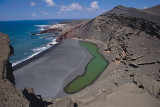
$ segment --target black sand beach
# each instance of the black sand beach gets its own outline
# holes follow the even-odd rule
[[[66,95],[63,90],[64,86],[66,85],[74,79],[77,75],[81,75],[85,70],[84,70],[86,65],[92,57],[87,50],[83,47],[81,47],[78,40],[66,39],[68,40],[65,40],[54,48],[49,51],[46,51],[45,55],[42,56],[34,60],[22,67],[14,71],[16,86],[16,87],[20,89],[29,88],[33,88],[35,93],[35,94],[40,95],[45,98],[50,98],[61,97]]]

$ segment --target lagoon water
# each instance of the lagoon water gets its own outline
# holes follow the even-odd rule
[[[26,20],[24,21],[6,21],[0,22],[0,32],[2,32],[9,35],[11,42],[11,44],[14,48],[14,54],[10,59],[10,60],[13,64],[14,65],[21,62],[26,59],[31,57],[43,51],[49,47],[50,46],[49,44],[51,41],[53,45],[55,42],[55,37],[45,38],[43,37],[47,35],[33,36],[32,37],[31,33],[39,32],[39,31],[44,29],[45,26],[56,24],[67,20]]]

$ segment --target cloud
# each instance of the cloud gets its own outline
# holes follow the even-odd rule
[[[91,4],[91,8],[94,9],[99,9],[99,6],[97,1],[93,1]]]
[[[45,1],[48,5],[49,6],[54,6],[55,4],[53,0],[45,0]]]
[[[73,3],[67,6],[61,6],[60,11],[60,12],[71,11],[75,11],[75,10],[79,11],[83,9],[83,7],[78,3]]]
[[[57,14],[61,15],[59,14],[64,13],[72,11],[77,12],[81,12],[83,11],[81,10],[90,12],[97,11],[99,9],[100,9],[98,1],[94,1],[90,3],[89,6],[86,7],[81,5],[81,4],[74,2],[76,3],[72,3],[69,5],[65,5],[61,6],[59,12],[58,10]]]
[[[99,5],[98,1],[93,1],[92,3],[91,1],[90,7],[86,9],[90,11],[97,10],[100,8]]]
[[[147,9],[149,7],[146,6],[144,7],[143,8],[143,9]]]
[[[44,11],[40,11],[40,13],[47,16],[48,14],[48,12]]]
[[[31,7],[32,5],[32,7],[36,5],[36,3],[35,2],[31,2],[30,5]]]

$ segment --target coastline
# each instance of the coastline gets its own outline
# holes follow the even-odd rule
[[[19,64],[18,69],[14,73],[16,81],[16,87],[20,89],[23,89],[23,87],[28,88],[33,88],[35,92],[35,94],[40,94],[44,98],[48,97],[55,98],[64,97],[65,95],[63,90],[64,86],[70,82],[79,75],[80,75],[84,72],[85,67],[85,63],[87,64],[91,57],[87,50],[79,46],[78,41],[76,40],[72,40],[68,39],[63,41],[55,47],[53,47],[47,50],[39,55],[34,57],[31,59],[26,61],[26,62]],[[79,65],[79,61],[83,61],[81,65]],[[54,83],[54,86],[50,85]],[[55,90],[54,92],[52,91]]]
[[[91,55],[90,54],[86,48],[85,47],[81,47],[89,53],[85,53],[88,55],[85,55],[89,58],[86,58],[85,63],[84,61],[82,65],[86,65],[82,67],[83,66],[79,66],[79,68],[83,69],[85,69],[79,72],[72,72],[64,77],[62,86],[60,87],[64,87],[63,88],[59,90],[60,91],[56,94],[55,98],[61,98],[68,95],[72,95],[68,93],[66,93],[64,92],[64,88],[69,84],[75,79],[79,76],[83,75],[84,73],[85,71],[86,73],[86,67],[89,61],[91,61],[93,56]],[[24,62],[19,63],[11,68],[13,68],[13,71],[15,71],[22,68],[31,63],[35,61],[40,58],[45,57],[45,55],[51,51],[55,50],[56,46],[58,49],[57,45],[58,46],[62,43],[64,42],[62,41],[46,49],[41,52],[40,52],[32,57],[23,61]],[[76,40],[80,42],[88,42],[96,45],[96,47],[99,48],[97,45],[97,43],[96,43],[91,40],[85,40],[77,38],[72,38],[72,40]],[[105,71],[106,70],[108,65],[109,65],[109,62],[103,55],[100,51],[100,49],[98,49],[98,52],[101,53],[101,54],[108,63],[107,67],[106,65]],[[90,87],[98,78],[89,85]],[[99,77],[102,73],[98,76]],[[76,93],[71,93],[74,94]]]
[[[31,55],[23,59],[12,63],[12,65],[13,71],[14,71],[26,65],[27,64],[28,64],[34,60],[42,56],[43,56],[43,54],[49,50],[51,49],[49,48],[56,47],[56,45],[57,45],[62,41],[57,40],[62,36],[63,36],[63,33],[61,32],[67,32],[66,29],[70,29],[72,25],[73,26],[74,26],[81,23],[85,21],[89,21],[86,19],[82,19],[84,20],[76,20],[66,21],[51,25],[34,25],[40,27],[40,31],[39,33],[35,33],[31,34],[34,36],[38,36],[42,34],[47,34],[49,31],[52,35],[52,33],[55,35],[57,35],[55,40],[54,38],[51,43],[50,41],[44,48],[47,48],[34,53]],[[58,31],[60,29],[63,31]],[[50,36],[49,37],[53,37],[54,36]],[[48,36],[47,35],[46,39],[48,37]],[[44,47],[39,47],[42,48]],[[51,33],[50,31],[51,29]],[[56,34],[57,33],[59,34]],[[51,46],[52,45],[54,46]]]
[[[28,64],[41,57],[51,50],[53,49],[51,48],[53,48],[60,44],[60,42],[57,42],[54,44],[51,43],[54,41],[50,42],[46,45],[45,49],[46,47],[46,49],[36,52],[26,58],[16,62],[12,64],[12,67],[13,71],[14,71]]]
[[[40,29],[39,33],[34,33],[31,35],[36,36],[40,36],[42,34],[47,34],[49,32],[51,34],[57,35],[56,36],[55,35],[56,39],[52,39],[52,42],[50,42],[47,44],[46,45],[44,48],[47,48],[36,52],[33,52],[33,54],[25,58],[12,63],[13,71],[18,69],[22,67],[36,59],[42,56],[44,56],[42,55],[46,53],[44,52],[48,52],[46,51],[51,49],[49,48],[55,47],[60,43],[62,42],[60,41],[58,41],[58,39],[62,34],[63,36],[62,32],[63,31],[64,33],[66,29],[70,29],[71,25],[75,25],[78,24],[84,20],[75,20],[71,21],[66,21],[51,25],[34,25],[41,28]],[[58,31],[60,28],[62,31]],[[53,37],[54,36],[50,36],[49,37]],[[48,37],[48,36],[47,35],[46,39]],[[44,47],[39,47],[42,48]],[[50,31],[51,29],[51,33]],[[57,33],[59,34],[56,34]]]

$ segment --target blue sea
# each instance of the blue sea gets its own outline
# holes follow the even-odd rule
[[[47,38],[45,37],[49,35],[47,34],[40,35],[38,36],[34,36],[30,34],[38,32],[45,29],[43,28],[50,25],[61,23],[59,22],[68,21],[66,20],[26,20],[24,21],[0,21],[0,32],[2,32],[9,35],[11,44],[14,48],[14,55],[10,57],[10,60],[13,64],[13,66],[25,60],[30,58],[47,49],[52,46],[48,44],[56,44],[55,37],[51,37]]]

